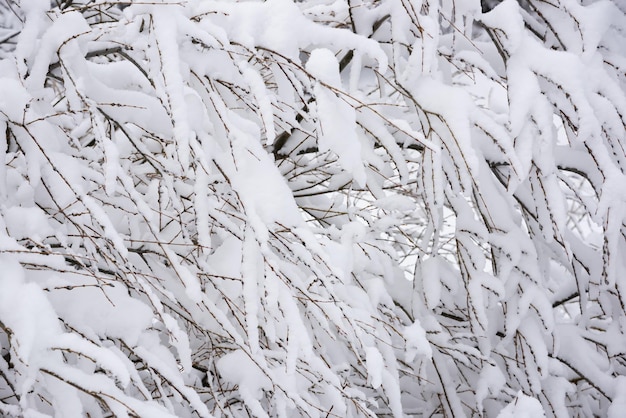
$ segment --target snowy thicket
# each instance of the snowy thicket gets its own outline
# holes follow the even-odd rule
[[[475,0],[287,0],[247,1],[193,0],[116,1],[88,0],[6,0],[0,3],[0,314],[0,415],[8,417],[288,417],[461,416],[514,417],[622,416],[626,402],[626,8],[618,1],[532,0],[479,1]]]

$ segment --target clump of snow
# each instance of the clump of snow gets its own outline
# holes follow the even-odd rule
[[[84,333],[102,338],[110,337],[123,339],[127,344],[132,345],[136,344],[142,332],[151,326],[153,317],[152,310],[139,299],[131,297],[123,286],[117,283],[100,287],[93,283],[85,283],[85,286],[66,290],[55,291],[50,295],[50,299],[58,314],[66,320],[70,325]],[[59,282],[53,280],[46,283],[48,287],[59,287],[71,285],[67,281]]]
[[[318,142],[321,153],[330,150],[338,156],[340,165],[348,172],[361,187],[365,186],[367,179],[362,153],[362,144],[356,132],[356,116],[354,108],[347,103],[343,98],[339,97],[320,82],[316,82],[314,88],[317,116]],[[314,72],[318,72],[325,79],[333,81],[332,73],[326,71],[333,67],[331,62],[320,62],[324,59],[336,61],[334,57],[324,53],[318,54],[312,67]]]
[[[2,112],[2,120],[7,119],[16,122],[20,122],[24,116],[27,107],[31,99],[31,96],[25,88],[16,80],[10,78],[0,77],[0,109]]]
[[[354,34],[350,30],[331,28],[323,25],[319,25],[306,18],[295,3],[289,0],[270,0],[263,2],[226,3],[222,2],[200,2],[194,12],[199,13],[223,13],[224,19],[220,25],[227,29],[229,39],[250,48],[258,46],[277,51],[284,55],[293,59],[298,59],[299,51],[312,45],[329,44],[340,49],[356,49],[375,59],[378,63],[378,70],[384,74],[388,64],[386,55],[376,41]]]
[[[489,395],[491,395],[499,393],[506,383],[506,378],[500,369],[496,365],[487,364],[481,371],[476,390],[476,401],[481,410],[483,402]]]
[[[306,70],[314,77],[320,81],[336,88],[341,88],[341,81],[339,71],[339,64],[334,54],[328,48],[317,48],[312,51],[306,64]]]
[[[276,135],[274,127],[274,116],[272,106],[272,100],[268,93],[264,82],[260,74],[244,61],[239,64],[239,68],[244,79],[249,86],[252,93],[257,101],[261,118],[266,136],[267,144],[269,145],[273,144]]]
[[[538,400],[524,394],[520,391],[514,401],[508,404],[505,408],[500,411],[497,418],[536,418],[545,417],[545,413],[541,404]]]
[[[79,57],[83,55],[86,40],[84,35],[90,33],[91,29],[81,14],[74,11],[60,15],[42,37],[27,81],[27,86],[35,90],[43,87],[50,63],[57,54],[61,54],[63,58],[67,58],[68,62],[73,61],[73,57]],[[82,80],[75,80],[79,85]]]
[[[441,282],[439,268],[440,260],[436,257],[424,258],[420,264],[421,275],[420,275],[422,287],[424,294],[424,298],[428,309],[434,309],[439,304],[441,296]]]
[[[49,236],[53,236],[55,232],[50,224],[48,215],[41,209],[37,207],[11,207],[4,210],[2,214],[10,236],[16,239],[31,238],[40,241]]]
[[[612,403],[608,409],[607,414],[607,418],[622,418],[626,410],[626,376],[618,376],[615,380],[614,384],[615,390]]]
[[[302,225],[303,221],[291,191],[272,158],[262,146],[259,140],[260,136],[258,127],[246,119],[229,110],[223,109],[228,118],[231,130],[230,135],[232,149],[228,150],[223,149],[215,156],[222,168],[227,171],[228,178],[242,203],[248,220],[256,232],[256,238],[263,242],[267,240],[267,227],[277,223],[291,227]]]
[[[232,384],[237,385],[240,393],[244,393],[255,399],[260,399],[262,395],[262,390],[271,390],[272,384],[269,378],[252,359],[249,354],[240,349],[238,349],[221,357],[216,363],[218,371],[223,378],[228,382]]]
[[[505,0],[500,3],[489,12],[478,17],[477,20],[481,21],[490,27],[500,29],[507,35],[503,37],[503,42],[505,47],[508,52],[514,52],[521,43],[525,35],[524,26],[524,22],[518,2],[514,0]]]
[[[455,86],[450,86],[431,77],[420,77],[414,85],[412,91],[416,100],[425,111],[434,113],[431,124],[436,134],[442,141],[442,147],[459,172],[456,179],[465,191],[471,190],[471,180],[479,170],[478,157],[474,149],[470,128],[471,116],[475,110],[475,106],[467,92]]]
[[[426,335],[426,332],[418,320],[416,320],[413,324],[405,328],[403,334],[406,341],[405,358],[407,362],[411,362],[419,355],[428,358],[432,358],[432,349]]]
[[[0,320],[6,328],[13,330],[13,337],[20,343],[14,345],[18,358],[26,364],[33,362],[37,364],[45,364],[51,355],[46,351],[57,335],[61,334],[61,328],[55,312],[42,289],[36,284],[26,282],[23,268],[15,261],[3,254],[0,258]]]
[[[383,358],[380,352],[377,348],[373,347],[367,347],[365,351],[366,351],[366,366],[368,374],[368,380],[372,387],[376,389],[381,386],[383,379],[383,373],[385,366]]]

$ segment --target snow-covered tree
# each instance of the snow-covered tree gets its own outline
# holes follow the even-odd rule
[[[0,3],[0,332],[0,415],[10,417],[303,417],[622,416],[626,398],[626,10],[620,2],[575,0],[351,0],[261,1],[191,0],[117,1],[93,0],[6,0]]]

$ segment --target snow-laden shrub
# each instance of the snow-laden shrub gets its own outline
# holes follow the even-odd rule
[[[146,417],[275,416],[280,417],[447,416],[619,416],[626,392],[626,262],[626,18],[623,5],[608,1],[536,0],[489,2],[483,14],[480,1],[339,0],[187,1],[6,0],[0,6],[0,195],[0,415],[11,417]]]

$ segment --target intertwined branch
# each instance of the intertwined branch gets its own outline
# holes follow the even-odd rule
[[[0,412],[11,417],[37,412],[67,416],[385,416],[389,415],[494,416],[504,407],[540,407],[548,416],[605,415],[622,398],[624,290],[624,188],[626,115],[623,11],[606,2],[583,7],[573,1],[506,1],[483,15],[477,2],[332,2],[315,4],[280,1],[235,3],[182,1],[121,3],[106,1],[8,2],[2,4],[0,98],[0,130],[6,134],[2,144],[0,251]]]

